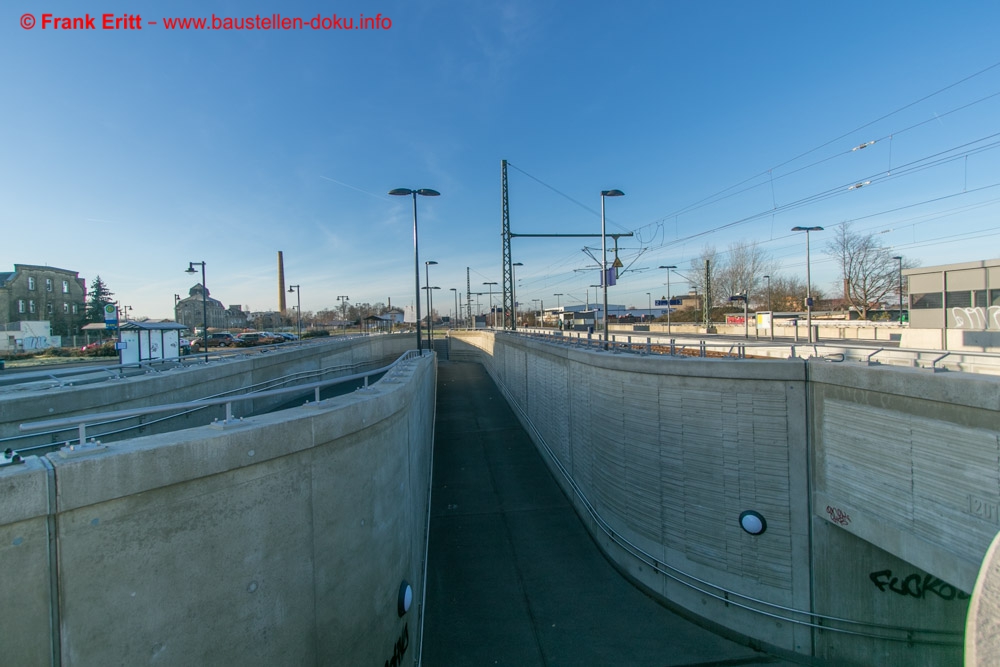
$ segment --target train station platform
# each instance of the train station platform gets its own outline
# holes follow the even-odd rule
[[[719,636],[666,608],[628,581],[601,553],[484,367],[478,363],[439,361],[432,499],[422,662],[426,667],[501,665],[523,667],[563,665],[583,666],[622,665],[636,666],[721,667],[794,664]]]

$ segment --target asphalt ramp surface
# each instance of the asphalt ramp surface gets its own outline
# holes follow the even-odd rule
[[[600,552],[482,364],[439,361],[431,520],[422,659],[424,667],[505,666],[619,666],[726,667],[793,664],[725,639],[671,612],[624,578]]]

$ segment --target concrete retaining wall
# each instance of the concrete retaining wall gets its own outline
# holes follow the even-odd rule
[[[757,643],[843,665],[935,665],[960,663],[962,626],[976,568],[996,530],[995,499],[999,487],[1000,383],[996,378],[816,361],[692,359],[590,352],[507,335],[464,331],[452,335],[452,358],[481,360],[497,380],[601,546],[623,571],[659,596]],[[745,509],[758,511],[767,519],[767,532],[755,538],[739,529],[738,517]]]
[[[359,365],[374,367],[389,363],[413,346],[414,336],[394,335],[322,340],[267,352],[213,359],[209,364],[196,363],[169,369],[149,375],[107,380],[99,383],[0,394],[0,438],[18,435],[20,423],[123,409],[138,408],[199,399],[226,393],[235,393],[294,373],[342,368],[342,372],[330,372],[329,378],[354,373]],[[113,428],[145,423],[141,430],[127,433],[125,438],[211,423],[214,418],[225,418],[224,406],[201,410],[161,422],[155,422],[160,416],[138,418],[117,424]],[[285,402],[286,397],[242,401],[236,407],[236,417],[266,410]],[[60,433],[40,434],[18,439],[12,446],[16,449],[27,446],[62,441],[74,435],[75,428]],[[103,429],[94,428],[95,435]],[[107,442],[115,437],[103,437]]]
[[[4,601],[0,647],[4,665],[52,665],[162,664],[167,665],[334,664],[401,664],[417,655],[420,623],[436,376],[433,356],[405,363],[400,373],[365,390],[315,404],[248,419],[236,426],[207,426],[113,443],[105,451],[66,458],[58,453],[0,470],[0,561],[4,566],[0,597]],[[396,614],[401,581],[411,582],[416,599],[408,615]]]

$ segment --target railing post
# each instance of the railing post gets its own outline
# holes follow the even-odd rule
[[[646,336],[646,353],[647,355],[651,354],[651,337]]]

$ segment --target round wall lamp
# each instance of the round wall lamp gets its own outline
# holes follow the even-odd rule
[[[759,535],[765,532],[767,528],[767,523],[763,516],[755,511],[749,510],[741,513],[739,517],[739,522],[742,529],[746,532],[752,535]]]
[[[401,583],[399,590],[397,604],[397,612],[400,617],[407,613],[412,603],[413,595],[412,587],[410,585],[405,579]]]

